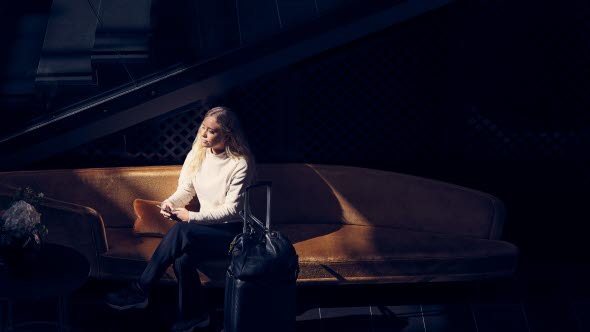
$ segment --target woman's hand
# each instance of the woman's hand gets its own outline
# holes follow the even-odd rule
[[[171,213],[176,216],[176,217],[182,221],[187,222],[189,221],[189,211],[185,208],[175,208],[177,209],[173,209]]]
[[[166,217],[169,218],[171,217],[171,211],[175,210],[174,209],[174,207],[171,202],[167,201],[165,201],[160,204],[161,208],[160,213]]]

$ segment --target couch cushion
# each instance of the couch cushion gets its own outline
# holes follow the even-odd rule
[[[136,236],[131,228],[106,228],[109,251],[105,254],[101,255],[101,278],[120,280],[135,280],[140,276],[161,240],[159,237]],[[208,261],[203,262],[200,271],[200,278],[203,285],[208,286],[222,287],[224,281],[226,261],[222,260]],[[172,268],[169,267],[162,278],[163,283],[175,282],[175,276]]]
[[[381,227],[349,225],[316,224],[312,225],[277,225],[277,229],[286,234],[291,239],[299,256],[301,268],[299,282],[318,283],[392,282],[461,281],[512,275],[516,267],[518,250],[514,245],[503,241],[489,240]]]
[[[163,237],[174,225],[176,221],[168,219],[161,214],[160,213],[160,208],[156,207],[162,202],[140,199],[135,199],[133,203],[135,213],[138,217],[135,221],[133,230],[136,235],[141,236],[148,236]]]
[[[380,227],[349,225],[319,224],[308,225],[276,225],[276,229],[286,234],[293,243],[299,256],[301,270],[298,282],[304,284],[327,283],[341,284],[350,283],[421,282],[436,281],[464,281],[511,275],[516,267],[517,248],[506,242],[445,235]],[[134,279],[139,276],[161,239],[146,237],[135,237],[131,229],[106,229],[110,248],[109,252],[103,256],[103,270],[105,277],[111,275],[124,275]],[[200,270],[202,283],[209,286],[222,286],[227,260],[222,259],[203,263]],[[170,268],[164,277],[168,280],[173,280],[174,276]]]
[[[177,222],[166,218],[160,213],[160,209],[156,206],[162,203],[158,201],[141,199],[135,199],[133,203],[135,213],[138,217],[135,221],[133,230],[136,235],[141,236],[146,236],[163,237],[174,225]],[[185,207],[190,211],[198,211],[198,204],[191,203]]]
[[[134,234],[132,228],[106,228],[107,240],[109,244],[109,251],[101,256],[101,277],[111,279],[135,279],[140,276],[160,241],[160,238],[152,237],[139,237]],[[166,272],[165,279],[173,279],[173,274],[171,270]]]

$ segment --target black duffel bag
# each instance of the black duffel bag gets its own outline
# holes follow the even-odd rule
[[[244,226],[243,233],[236,236],[232,242],[229,249],[230,261],[226,276],[224,311],[224,332],[269,331],[295,332],[296,288],[296,281],[299,271],[298,257],[292,244],[284,234],[276,231],[270,231],[271,182],[261,182],[246,188],[244,210],[241,214],[244,220]],[[266,187],[267,194],[266,225],[250,213],[249,197],[251,189],[262,186]]]

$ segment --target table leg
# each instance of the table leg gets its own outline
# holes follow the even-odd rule
[[[0,331],[13,332],[13,306],[11,300],[6,298],[0,298],[0,302],[3,304],[0,308]],[[6,315],[3,314],[6,312]]]
[[[0,303],[2,303],[2,305],[0,305],[0,332],[4,332],[5,324],[5,307],[4,303],[8,301],[7,300],[0,298]]]
[[[58,321],[30,321],[19,323],[15,325],[13,322],[13,306],[12,302],[8,299],[0,299],[0,302],[6,303],[5,307],[7,312],[6,319],[6,323],[1,319],[3,316],[0,316],[0,325],[0,332],[14,332],[16,328],[24,328],[28,326],[37,325],[48,325],[56,327],[58,332],[63,332],[70,331],[73,329],[67,325],[68,321],[68,315],[67,296],[60,296],[58,299]],[[0,315],[2,314],[2,311],[0,309]]]
[[[59,317],[58,324],[58,331],[63,332],[71,330],[71,329],[68,325],[67,327],[68,317],[68,313],[67,300],[65,296],[60,296],[58,299],[58,313]]]

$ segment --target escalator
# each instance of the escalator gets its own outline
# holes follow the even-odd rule
[[[51,156],[198,101],[222,94],[235,86],[376,32],[447,4],[451,0],[363,1],[255,1],[244,3],[233,1],[181,1],[173,8],[165,6],[171,2],[89,0],[77,8],[96,20],[95,26],[86,19],[77,26],[92,32],[92,43],[75,33],[70,36],[72,48],[86,49],[86,53],[56,48],[64,22],[54,15],[56,4],[66,5],[69,1],[53,0],[35,79],[35,101],[42,106],[24,121],[2,124],[0,135],[0,148],[4,153],[4,169],[14,169]],[[117,25],[125,19],[125,12],[137,7],[139,3],[150,20],[136,18],[131,28]],[[175,21],[178,8],[186,9],[182,19]],[[155,28],[167,22],[174,22],[166,28]],[[183,33],[175,34],[177,29],[184,29]],[[189,24],[196,19],[199,24]]]

